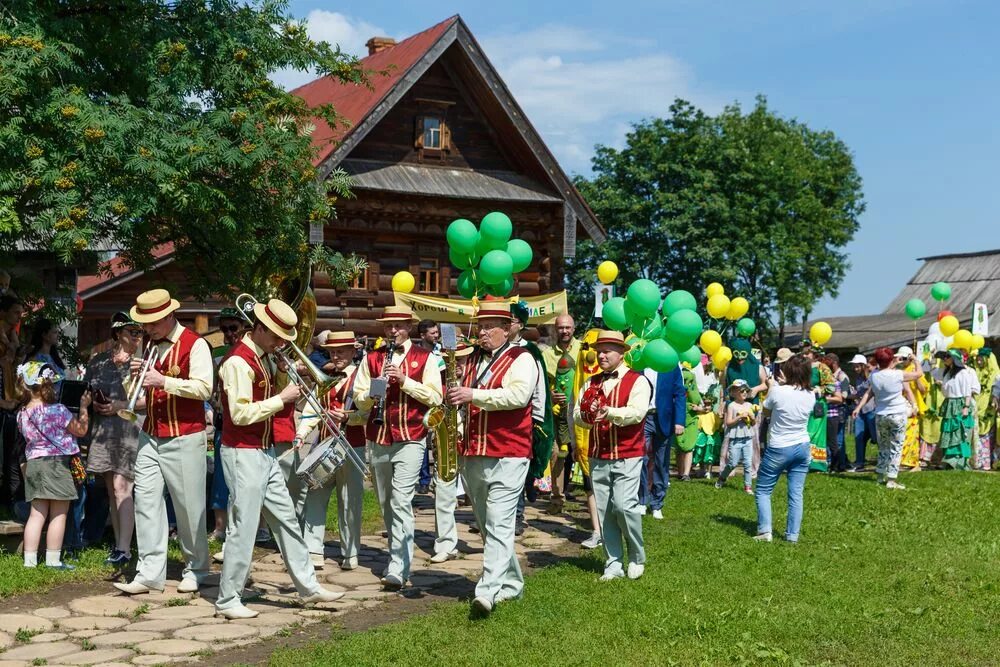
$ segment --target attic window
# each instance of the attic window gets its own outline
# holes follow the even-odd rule
[[[423,147],[426,149],[441,149],[441,136],[442,122],[440,118],[435,116],[425,116],[423,120]]]
[[[415,126],[415,147],[420,153],[422,157],[442,157],[442,152],[450,151],[450,132],[443,114],[433,113],[425,113],[417,116]]]

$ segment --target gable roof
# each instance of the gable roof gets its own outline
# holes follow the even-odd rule
[[[363,68],[377,71],[389,69],[387,76],[373,75],[370,88],[341,82],[329,77],[319,79],[291,91],[313,106],[329,103],[351,123],[350,127],[331,128],[321,119],[316,119],[313,140],[320,145],[317,161],[321,175],[325,176],[335,169],[438,59],[452,46],[460,50],[470,65],[467,70],[477,77],[508,125],[536,164],[554,190],[564,199],[563,249],[566,256],[575,255],[576,228],[579,224],[593,241],[602,242],[606,235],[596,217],[526,116],[460,16],[456,15],[424,31],[362,59]]]
[[[110,260],[101,264],[96,275],[78,275],[76,289],[79,297],[84,300],[144,274],[127,263],[120,257],[115,257]],[[155,269],[169,263],[173,260],[174,243],[165,243],[153,249],[151,255],[156,260],[151,267]]]

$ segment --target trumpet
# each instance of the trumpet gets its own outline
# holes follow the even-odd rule
[[[151,341],[143,358],[139,374],[137,375],[128,395],[128,406],[117,411],[117,416],[130,422],[135,422],[138,417],[135,411],[135,407],[139,397],[143,391],[142,385],[145,377],[148,371],[156,361],[157,355],[157,348]]]
[[[299,373],[293,360],[281,349],[275,351],[275,357],[285,365],[290,381],[299,386],[302,391],[302,398],[309,404],[331,433],[330,446],[338,449],[343,458],[349,460],[365,479],[370,476],[364,459],[354,449],[343,434],[338,423],[334,421],[322,404],[321,399],[329,393],[336,385],[336,380],[321,371],[302,351],[294,342],[288,341],[287,346],[298,360],[302,362],[314,383],[313,387],[309,388],[303,376]],[[257,323],[251,314],[257,301],[252,295],[243,293],[238,296],[235,303],[239,313],[252,327]]]

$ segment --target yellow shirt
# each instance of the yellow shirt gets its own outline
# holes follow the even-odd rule
[[[530,403],[538,380],[538,366],[530,352],[525,351],[516,358],[502,378],[500,388],[492,389],[472,388],[472,404],[486,411],[512,410],[525,407]],[[483,373],[492,358],[484,356],[477,367],[476,372],[477,377]],[[507,347],[501,354],[507,354],[511,347]]]
[[[165,377],[163,390],[168,394],[185,398],[208,401],[212,393],[214,367],[211,350],[207,342],[202,337],[193,342],[189,360],[189,378],[183,378]],[[177,323],[165,340],[158,342],[157,347],[160,363],[164,360],[181,335],[183,328],[181,324]]]
[[[642,422],[646,417],[650,403],[651,395],[651,386],[648,380],[643,377],[635,381],[625,406],[617,407],[608,407],[608,421],[615,426],[628,426]],[[602,382],[601,387],[603,393],[608,396],[620,382],[622,377],[629,369],[623,361],[614,371],[617,375]],[[581,416],[580,403],[578,399],[574,411],[574,418],[577,425],[584,428],[591,428],[592,424],[585,423]]]
[[[407,376],[401,385],[401,390],[409,396],[426,405],[431,407],[442,404],[443,393],[439,366],[434,355],[430,355],[424,367],[420,382]],[[362,361],[354,387],[354,399],[360,409],[366,412],[369,411],[374,401],[369,395],[371,383],[371,377],[367,360]],[[392,361],[394,365],[401,366],[405,357],[412,345],[412,341],[408,339],[394,350]]]
[[[261,401],[253,402],[253,387],[255,380],[254,370],[244,359],[232,355],[222,365],[219,370],[222,385],[227,399],[230,418],[235,425],[244,426],[260,422],[280,412],[284,406],[280,397],[276,395]],[[242,338],[244,343],[254,351],[262,368],[275,377],[276,371],[274,364],[252,340],[249,333]]]

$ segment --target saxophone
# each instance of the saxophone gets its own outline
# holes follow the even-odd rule
[[[458,440],[459,436],[458,419],[458,407],[444,403],[440,406],[433,407],[424,415],[423,424],[435,433],[435,455],[438,475],[444,482],[451,482],[456,478],[458,470]],[[456,354],[457,340],[455,326],[448,324],[440,324],[441,340],[445,361],[445,388],[458,386]]]

